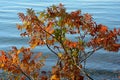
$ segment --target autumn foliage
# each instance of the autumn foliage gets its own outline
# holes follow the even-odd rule
[[[87,13],[86,14],[82,14],[80,10],[75,11],[71,12],[67,12],[63,5],[59,4],[58,6],[52,5],[54,6],[49,7],[45,10],[37,13],[37,14],[33,11],[35,10],[29,9],[27,10],[27,14],[21,13],[18,14],[22,22],[22,24],[17,24],[17,26],[18,30],[22,31],[21,36],[24,37],[29,37],[29,40],[30,48],[26,48],[22,47],[21,49],[17,49],[15,46],[10,52],[1,51],[0,54],[0,69],[7,71],[8,73],[17,74],[13,76],[10,75],[9,78],[14,79],[12,78],[24,80],[27,78],[30,80],[47,80],[47,77],[51,80],[69,79],[70,80],[83,80],[83,76],[92,79],[84,70],[82,64],[89,57],[95,52],[98,50],[103,49],[109,51],[111,51],[118,52],[120,48],[120,44],[119,43],[118,38],[120,35],[120,29],[109,30],[107,26],[100,24],[96,24],[91,15]],[[48,49],[54,54],[55,54],[58,59],[57,63],[52,68],[50,79],[49,77],[45,76],[40,77],[40,69],[44,66],[44,62],[47,57],[46,56],[42,56],[42,52],[35,54],[30,50],[35,48],[37,46],[47,46]],[[46,72],[42,72],[42,74],[46,74]]]

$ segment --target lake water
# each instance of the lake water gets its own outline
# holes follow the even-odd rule
[[[16,27],[16,23],[20,23],[17,13],[22,12],[26,12],[26,8],[33,8],[36,12],[39,11],[43,11],[47,7],[52,5],[55,4],[63,3],[67,9],[69,11],[73,11],[79,9],[83,10],[82,11],[82,13],[89,13],[93,16],[94,20],[98,23],[101,23],[108,26],[110,28],[108,29],[113,29],[114,27],[119,28],[120,28],[120,0],[32,0],[0,0],[0,50],[2,50],[2,49],[7,51],[10,50],[11,46],[16,46],[19,48],[22,46],[28,46],[27,43],[27,38],[21,38],[19,34],[20,34]],[[87,68],[89,69],[102,70],[110,72],[120,72],[120,52],[116,53],[104,52],[106,51],[100,50],[102,51],[98,51],[97,54],[93,55],[89,60],[87,63]],[[42,51],[47,54],[49,52],[46,47],[38,47],[33,51]],[[53,65],[53,60],[55,60],[55,56],[53,56],[47,61],[46,65],[47,64],[46,69],[48,69],[47,67]],[[107,75],[102,75],[102,80],[105,76],[107,78],[112,78],[115,76]],[[98,77],[92,76],[97,80],[101,80],[101,78],[96,78]],[[120,74],[120,73],[118,74],[119,76]],[[113,79],[109,79],[111,80]],[[119,39],[120,41],[120,38]]]

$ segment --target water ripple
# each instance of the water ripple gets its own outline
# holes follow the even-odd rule
[[[43,11],[47,7],[53,5],[51,4],[56,4],[63,3],[67,9],[68,12],[79,9],[81,9],[83,14],[86,13],[90,13],[93,17],[93,18],[97,23],[101,23],[107,25],[111,29],[115,28],[113,27],[120,28],[120,0],[33,0],[0,0],[0,50],[3,49],[7,51],[8,50],[10,50],[11,46],[17,46],[19,49],[21,46],[25,46],[28,47],[29,45],[27,44],[28,38],[21,38],[19,34],[21,33],[16,29],[16,23],[20,23],[20,21],[18,17],[17,13],[22,12],[26,13],[26,8],[32,8],[36,11]],[[109,55],[105,54],[103,50],[102,50],[98,52],[98,54],[90,58],[87,64],[88,69],[89,68],[107,70],[120,70],[120,64],[119,66],[120,60],[119,60],[120,55],[115,54],[114,56],[112,53]],[[40,51],[38,50],[45,52],[43,53],[49,54],[50,51],[45,48],[47,47],[43,46],[42,47],[38,47],[34,50],[36,51]],[[50,61],[46,62],[47,66],[52,66],[54,61],[54,60],[52,62]],[[55,59],[55,56],[52,56],[51,60],[52,59]],[[105,56],[101,55],[102,52],[104,55]],[[119,54],[120,52],[120,51],[118,52]],[[105,52],[108,53],[110,52]],[[101,59],[102,57],[102,61]],[[97,78],[96,80],[98,80]]]

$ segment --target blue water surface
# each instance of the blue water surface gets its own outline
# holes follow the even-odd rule
[[[21,23],[21,22],[18,17],[17,13],[22,12],[24,12],[25,13],[27,8],[33,8],[36,12],[38,11],[42,11],[48,7],[54,4],[57,5],[60,3],[63,3],[67,9],[68,12],[78,10],[76,9],[81,9],[82,11],[82,13],[90,13],[93,17],[95,21],[99,24],[101,23],[109,27],[109,29],[118,28],[120,28],[120,0],[0,0],[0,50],[6,50],[6,51],[10,50],[11,46],[16,46],[19,48],[23,46],[29,47],[27,46],[29,46],[27,42],[28,40],[28,38],[21,38],[19,34],[20,34],[20,31],[17,30],[16,25],[17,23]],[[90,65],[86,68],[91,68],[101,70],[106,70],[111,71],[109,70],[117,71],[115,70],[119,71],[120,69],[120,52],[116,53],[111,53],[101,50],[94,56],[89,60],[87,65]],[[52,62],[55,60],[55,56],[53,56],[46,62],[47,66],[46,69],[48,69],[47,67],[50,66],[51,66],[55,63]],[[36,47],[38,48],[33,51],[42,51],[47,54],[49,54],[49,49],[48,51],[46,47]],[[119,39],[120,41],[120,38]]]

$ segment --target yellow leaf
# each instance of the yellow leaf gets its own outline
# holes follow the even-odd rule
[[[18,50],[17,53],[17,55],[22,51]]]
[[[50,80],[60,80],[59,76],[58,78],[57,75],[53,75],[53,77],[52,75]]]
[[[58,55],[61,59],[62,56],[62,53],[58,53]]]
[[[30,47],[33,49],[37,46],[37,43],[33,44],[32,43]]]
[[[1,67],[4,67],[4,64],[1,64]]]

